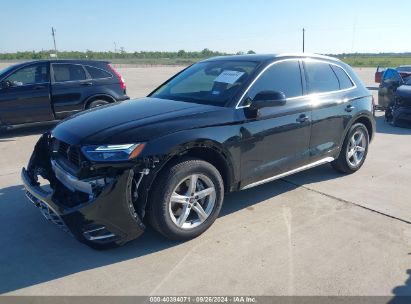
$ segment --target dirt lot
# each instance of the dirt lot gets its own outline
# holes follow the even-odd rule
[[[378,113],[377,132],[364,167],[354,175],[346,176],[337,174],[327,165],[248,190],[231,194],[226,197],[221,215],[216,222],[205,234],[194,240],[183,243],[167,241],[149,229],[141,238],[115,250],[97,252],[79,243],[43,219],[41,215],[25,198],[19,176],[21,167],[26,165],[34,144],[45,127],[7,132],[0,137],[0,211],[1,217],[0,226],[2,245],[0,256],[0,293],[19,295],[204,295],[208,294],[237,295],[384,295],[411,294],[411,187],[411,130],[395,128],[386,124]],[[133,97],[144,96],[182,67],[156,67],[152,68],[119,68],[127,83],[129,95]],[[356,70],[368,86],[373,85],[373,69]]]

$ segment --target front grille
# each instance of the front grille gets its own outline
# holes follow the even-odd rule
[[[81,158],[80,154],[79,149],[78,147],[69,145],[69,144],[59,140],[55,139],[55,143],[53,144],[54,148],[53,150],[61,157],[69,161],[69,162],[77,167],[80,167],[81,162]]]

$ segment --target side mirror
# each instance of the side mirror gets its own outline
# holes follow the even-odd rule
[[[0,88],[2,89],[6,89],[10,87],[11,87],[11,82],[7,80],[6,81],[2,81],[0,84]]]
[[[281,106],[285,104],[286,102],[286,97],[284,93],[283,92],[275,91],[262,91],[255,96],[251,103],[251,107],[255,109],[260,109],[266,107]]]

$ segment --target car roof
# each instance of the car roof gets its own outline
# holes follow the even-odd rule
[[[104,60],[100,60],[76,59],[44,59],[40,60],[31,60],[18,63],[17,63],[12,66],[17,67],[24,66],[29,64],[46,62],[55,63],[66,63],[83,64],[85,65],[89,64],[93,64],[110,63],[109,61]]]
[[[338,59],[333,57],[317,54],[311,53],[281,53],[277,54],[255,54],[237,55],[233,55],[213,57],[203,61],[217,61],[222,60],[229,61],[233,60],[234,61],[256,61],[260,62],[269,61],[273,61],[277,59],[298,58],[307,58],[320,59],[338,62],[342,62]]]

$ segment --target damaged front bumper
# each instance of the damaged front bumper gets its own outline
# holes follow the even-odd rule
[[[138,186],[146,172],[144,170],[140,172],[134,167],[121,170],[115,175],[109,178],[105,177],[86,179],[79,179],[66,171],[54,160],[50,156],[49,152],[50,136],[46,133],[41,137],[36,146],[27,168],[22,168],[21,177],[26,191],[26,195],[33,204],[40,209],[44,217],[64,230],[69,232],[80,241],[92,245],[116,244],[121,245],[140,236],[144,231],[145,227],[135,210],[135,201],[137,194]],[[49,181],[50,185],[42,186],[38,181],[39,176]]]

